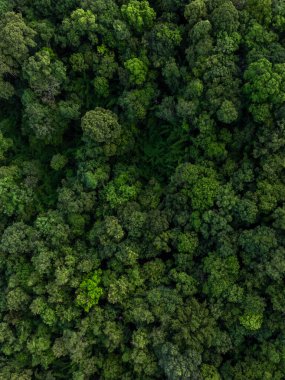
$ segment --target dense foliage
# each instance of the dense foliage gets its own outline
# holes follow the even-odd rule
[[[285,0],[0,0],[0,321],[0,380],[102,379],[107,380],[285,380],[285,86]]]

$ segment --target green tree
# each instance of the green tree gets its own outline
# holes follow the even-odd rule
[[[244,86],[244,92],[252,103],[250,110],[257,122],[262,122],[270,119],[271,111],[274,105],[280,105],[284,100],[284,95],[283,86],[285,75],[284,64],[278,64],[274,66],[265,57],[251,64],[250,64],[244,74],[245,81],[247,81]]]
[[[29,49],[36,46],[34,39],[36,34],[30,27],[26,25],[24,20],[21,15],[13,12],[8,12],[1,15],[0,22],[0,94],[0,98],[7,99],[11,97],[14,93],[14,89],[12,84],[4,79],[10,76],[10,77],[18,75],[22,62],[28,58]],[[16,45],[18,49],[14,49]]]
[[[218,120],[224,123],[229,124],[230,124],[237,120],[238,116],[238,113],[234,105],[231,101],[227,100],[225,100],[222,104],[220,109],[218,110],[217,114]]]
[[[35,54],[35,56],[30,57],[27,62],[23,68],[24,73],[24,77],[28,80],[30,88],[41,98],[43,102],[49,103],[54,101],[54,97],[58,95],[61,91],[61,87],[66,80],[66,69],[61,61],[57,60],[53,52],[47,49],[43,49]]]
[[[143,84],[145,82],[147,74],[147,67],[145,63],[138,58],[132,58],[124,63],[125,68],[129,71],[130,75],[130,79],[131,83],[133,83],[137,85]]]
[[[211,15],[211,19],[213,26],[216,31],[223,32],[232,33],[236,31],[237,31],[239,24],[238,17],[239,19],[239,14],[233,3],[230,1],[224,1],[219,7],[215,8]]]
[[[178,167],[174,176],[172,180],[173,186],[178,189],[181,188],[182,194],[189,198],[193,209],[202,211],[213,206],[216,197],[218,193],[219,187],[219,183],[217,180],[215,171],[210,168],[206,168],[198,165],[194,165],[187,163],[188,164],[183,164]]]
[[[142,32],[146,29],[151,28],[153,24],[156,17],[156,14],[153,8],[151,8],[147,0],[137,1],[139,0],[131,0],[126,4],[122,5],[121,10],[123,15],[131,26],[138,32]]]
[[[87,112],[82,119],[81,125],[83,132],[83,138],[86,142],[90,141],[102,146],[106,155],[110,156],[115,154],[119,143],[119,139],[121,135],[122,131],[121,125],[119,124],[117,115],[110,111],[99,107],[98,107],[93,110]]]
[[[86,10],[79,8],[71,13],[70,17],[65,18],[62,23],[62,28],[64,35],[60,39],[65,46],[70,45],[78,48],[81,42],[82,38],[87,37],[91,44],[95,44],[98,42],[96,16],[90,10]]]
[[[76,300],[76,304],[81,307],[87,312],[95,305],[98,304],[99,300],[103,293],[103,289],[99,286],[101,273],[100,271],[96,271],[90,278],[87,278],[81,282],[81,283],[78,290]]]
[[[204,0],[194,0],[185,6],[184,16],[188,21],[190,25],[191,26],[192,26],[199,21],[207,16],[207,8]]]

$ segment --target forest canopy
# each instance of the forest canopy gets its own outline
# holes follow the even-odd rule
[[[285,372],[285,0],[0,0],[0,380],[285,380]]]

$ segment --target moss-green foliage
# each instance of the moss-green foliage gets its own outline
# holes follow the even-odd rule
[[[285,246],[285,65],[285,1],[279,0],[0,0],[0,380],[262,380],[284,380]]]
[[[57,154],[53,156],[51,160],[50,165],[52,168],[53,169],[57,171],[63,169],[67,162],[67,158],[64,156],[60,154]]]
[[[130,25],[136,30],[140,32],[144,32],[144,29],[149,29],[153,24],[156,14],[153,8],[151,8],[147,0],[137,1],[139,0],[131,0],[126,4],[122,5],[121,9],[122,13]]]
[[[79,286],[79,288],[77,292],[76,300],[76,304],[81,307],[87,312],[95,305],[97,305],[103,293],[103,289],[99,286],[100,284],[101,278],[101,272],[97,271],[89,278],[84,279]]]
[[[130,59],[124,63],[125,68],[130,72],[130,81],[138,85],[142,84],[145,82],[147,73],[147,67],[143,61],[142,61],[138,58],[134,58]]]

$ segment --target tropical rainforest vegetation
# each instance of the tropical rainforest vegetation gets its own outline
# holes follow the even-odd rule
[[[285,374],[285,1],[279,0],[0,0],[0,355],[0,380],[156,380],[285,380]]]

